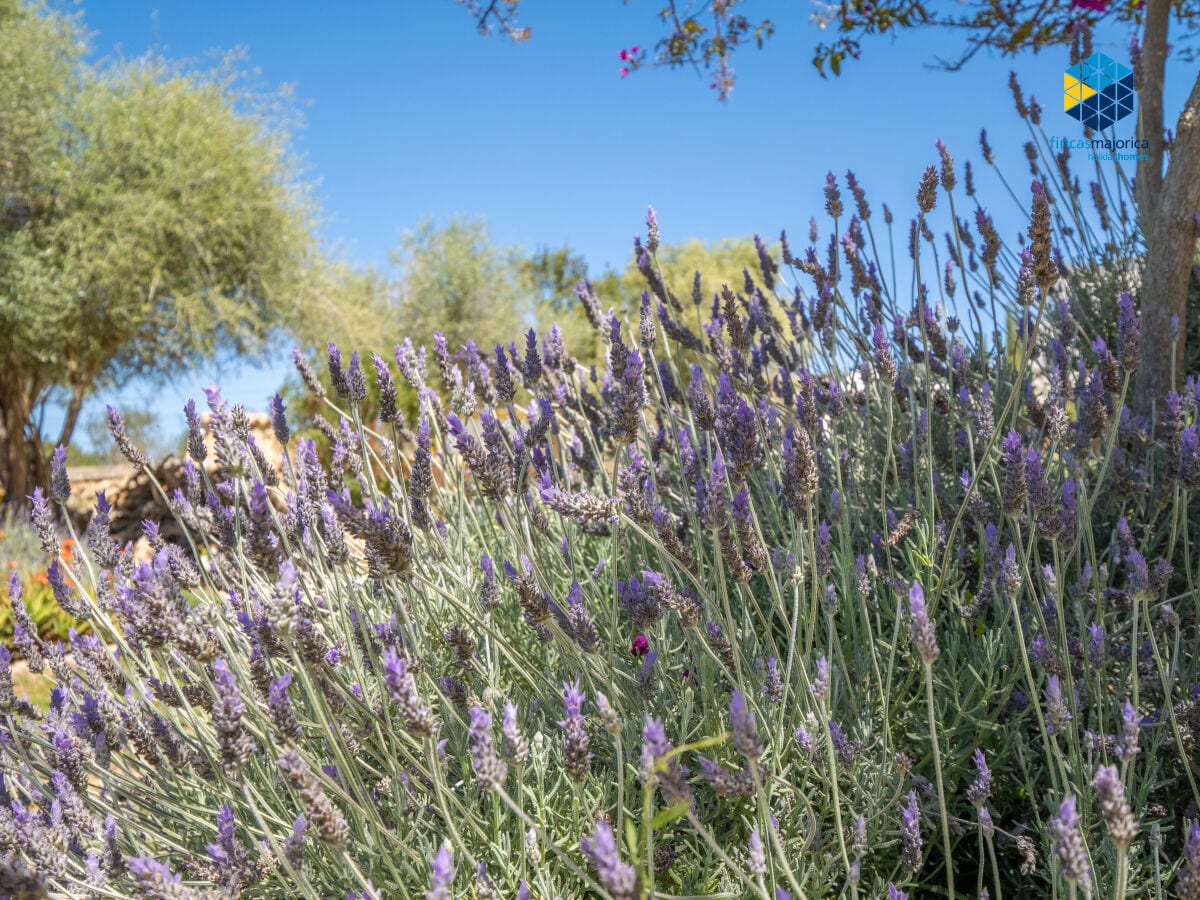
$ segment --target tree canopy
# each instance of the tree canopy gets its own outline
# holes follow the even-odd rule
[[[233,58],[208,71],[183,68],[156,56],[93,65],[85,62],[81,20],[52,9],[5,0],[0,5],[0,165],[0,331],[6,338],[0,375],[0,438],[6,495],[19,502],[28,491],[28,472],[42,469],[47,454],[38,422],[47,403],[61,403],[67,415],[57,442],[70,441],[84,398],[98,385],[120,385],[134,378],[160,382],[223,353],[252,354],[262,351],[281,330],[310,318],[319,304],[336,301],[313,290],[328,279],[313,278],[322,263],[313,237],[314,207],[288,148],[292,121],[287,96],[247,90]]]

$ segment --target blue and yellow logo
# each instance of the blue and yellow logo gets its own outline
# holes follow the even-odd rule
[[[1064,72],[1064,110],[1087,127],[1097,131],[1107,128],[1133,111],[1135,92],[1132,70],[1102,54],[1097,53]]]

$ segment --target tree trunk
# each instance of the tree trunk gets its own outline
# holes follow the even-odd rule
[[[95,372],[95,367],[90,367],[82,381],[77,380],[71,387],[70,397],[65,412],[63,425],[56,446],[64,446],[68,445],[73,435],[84,400]]]
[[[1137,161],[1136,171],[1135,198],[1144,235],[1149,238],[1163,182],[1163,168],[1165,144],[1163,98],[1168,47],[1167,42],[1170,13],[1170,0],[1149,0],[1146,10],[1141,59],[1135,66],[1135,83],[1138,95],[1138,136],[1147,140],[1146,159]]]
[[[7,359],[0,360],[0,417],[3,435],[3,457],[0,461],[4,478],[4,505],[20,507],[25,505],[27,496],[33,491],[29,482],[30,466],[30,449],[26,431],[29,420],[28,398],[25,389],[24,379],[17,359],[10,355]]]
[[[1142,349],[1141,362],[1135,382],[1134,411],[1149,418],[1168,391],[1176,389],[1182,377],[1186,335],[1188,286],[1191,275],[1197,235],[1197,216],[1200,212],[1200,76],[1198,76],[1179,119],[1166,172],[1161,181],[1161,189],[1151,201],[1149,210],[1139,209],[1147,248],[1146,264],[1140,294]]]

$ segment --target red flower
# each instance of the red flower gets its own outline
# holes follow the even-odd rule
[[[634,639],[630,648],[631,655],[637,658],[646,656],[649,652],[649,648],[648,641],[645,635],[639,634]]]

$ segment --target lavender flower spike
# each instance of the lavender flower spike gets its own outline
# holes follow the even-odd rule
[[[925,665],[931,665],[940,653],[932,625],[925,606],[923,590],[918,582],[914,582],[909,594],[910,630],[912,639]]]
[[[686,779],[689,770],[680,764],[666,736],[662,721],[646,715],[643,733],[643,745],[640,763],[640,772],[643,782],[649,782],[652,778],[657,782],[667,803],[672,805],[690,801],[692,790]]]
[[[748,710],[744,693],[734,690],[730,705],[730,712],[734,746],[747,760],[754,761],[763,755],[763,746],[759,738],[754,713]]]
[[[1079,822],[1075,798],[1069,795],[1064,798],[1057,815],[1049,823],[1050,835],[1054,852],[1059,861],[1061,874],[1068,882],[1082,886],[1086,892],[1089,888],[1091,881],[1086,852],[1078,826]]]
[[[517,707],[510,701],[505,703],[502,724],[504,755],[509,762],[519,768],[525,765],[528,760],[530,750],[528,742],[520,730],[517,721]]]
[[[921,869],[922,859],[923,841],[920,832],[920,814],[915,791],[910,791],[908,795],[908,802],[902,809],[902,843],[901,862],[905,868],[914,873]]]
[[[430,708],[424,704],[417,690],[412,674],[408,671],[407,662],[393,651],[387,650],[384,656],[384,673],[391,697],[405,720],[408,731],[416,737],[430,737],[437,732],[437,722]]]
[[[453,853],[448,843],[443,843],[435,857],[431,862],[430,888],[425,896],[425,900],[452,900],[452,888],[455,872],[453,864]]]
[[[1127,799],[1116,766],[1102,766],[1097,771],[1091,784],[1097,793],[1110,838],[1115,846],[1120,850],[1126,850],[1136,834],[1138,827]]]
[[[136,468],[141,468],[148,464],[149,460],[143,452],[135,446],[127,434],[125,424],[119,412],[112,406],[106,407],[110,433],[123,456]]]
[[[967,788],[967,799],[977,808],[982,807],[990,795],[992,784],[992,774],[989,769],[983,751],[977,748],[974,753],[973,758],[977,774],[971,785]]]
[[[128,859],[129,870],[143,895],[153,897],[166,897],[190,900],[204,896],[199,892],[184,886],[181,876],[173,872],[167,863],[144,857],[137,857]]]
[[[830,667],[827,658],[823,656],[817,661],[817,676],[813,681],[810,688],[813,695],[819,702],[823,702],[828,699],[830,690]]]
[[[1176,896],[1183,900],[1200,900],[1200,821],[1192,824],[1184,850],[1184,857],[1175,880],[1174,885]]]
[[[213,679],[216,689],[217,699],[213,707],[212,716],[213,726],[216,731],[223,765],[230,775],[236,775],[257,749],[249,734],[243,727],[242,718],[245,709],[233,672],[229,670],[223,659],[217,659],[212,665]]]
[[[584,723],[584,718],[581,711],[584,695],[580,688],[580,681],[578,678],[572,683],[563,682],[564,691],[565,717],[559,724],[565,731],[565,766],[568,777],[577,784],[581,783],[586,777],[590,769],[591,754],[588,748],[589,740]]]
[[[477,780],[481,787],[488,789],[502,785],[507,776],[507,766],[496,753],[491,734],[492,719],[480,706],[473,706],[470,710],[471,723],[469,737],[472,761]]]
[[[635,900],[641,895],[638,875],[633,866],[621,860],[611,827],[605,821],[599,820],[590,836],[581,838],[580,845],[583,853],[596,871],[600,884],[613,896],[614,900]]]
[[[349,826],[342,812],[334,806],[322,787],[318,778],[297,751],[293,748],[284,752],[277,760],[277,764],[287,781],[300,797],[305,809],[306,821],[312,823],[322,841],[332,847],[339,847],[349,838]]]
[[[1129,764],[1139,752],[1139,737],[1140,719],[1131,702],[1127,700],[1124,705],[1122,712],[1123,726],[1122,740],[1117,746],[1118,757],[1122,763]]]
[[[70,483],[66,467],[66,448],[60,445],[54,451],[51,462],[51,469],[52,473],[50,495],[51,500],[56,503],[63,504],[69,500],[71,492]]]
[[[747,869],[752,875],[759,876],[765,875],[767,871],[765,849],[758,829],[756,828],[751,833],[748,846]]]

